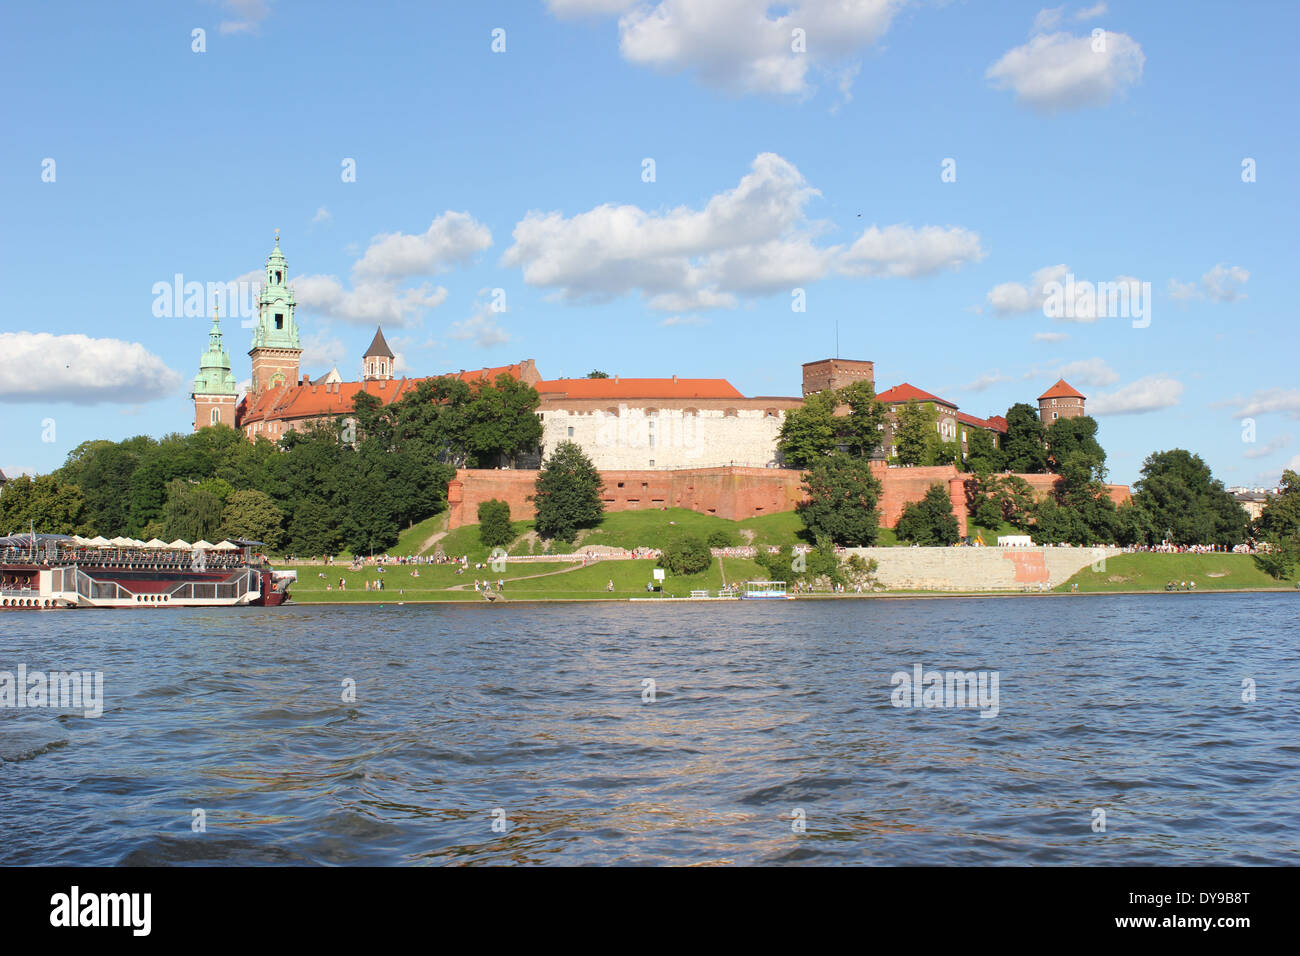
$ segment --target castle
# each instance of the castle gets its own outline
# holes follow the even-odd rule
[[[467,382],[493,382],[503,373],[537,390],[543,438],[535,454],[510,464],[533,464],[563,440],[576,442],[606,476],[609,508],[680,505],[720,514],[709,502],[732,501],[721,510],[737,516],[794,507],[789,495],[797,493],[797,474],[782,468],[776,444],[787,412],[802,407],[808,395],[864,381],[874,384],[874,362],[831,358],[803,364],[801,396],[744,396],[726,379],[620,378],[542,379],[532,358],[507,366],[446,373]],[[247,438],[277,440],[290,431],[352,414],[355,395],[364,391],[387,405],[414,389],[422,379],[397,376],[396,358],[379,327],[362,357],[360,379],[346,382],[336,368],[314,379],[300,372],[301,348],[294,295],[278,236],[267,260],[250,351],[251,375],[248,391],[240,396],[216,314],[193,388],[195,430],[220,423],[243,431]],[[1003,416],[981,418],[961,411],[955,403],[905,382],[877,394],[892,409],[876,460],[882,470],[896,453],[893,434],[897,411],[911,401],[934,407],[939,438],[959,445],[964,459],[972,431],[986,431],[999,446],[1008,429]],[[1037,399],[1042,423],[1085,415],[1085,397],[1061,379]],[[747,493],[725,490],[696,494],[696,476],[707,487],[708,475],[726,472],[753,484],[745,475],[762,468],[796,476],[792,484],[767,471],[761,505]],[[453,527],[465,493],[464,472],[451,488]],[[942,475],[922,476],[933,469],[911,469],[913,479],[956,480],[952,465]],[[478,472],[476,489],[489,486],[488,472]],[[532,511],[521,498],[519,507]]]

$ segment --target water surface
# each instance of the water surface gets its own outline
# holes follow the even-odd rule
[[[0,864],[122,864],[761,863],[898,864],[1292,864],[1300,860],[1300,594],[1163,595],[692,604],[320,607],[11,613],[0,616],[0,669],[99,670],[105,674],[105,714],[97,719],[55,711],[0,709]],[[998,672],[999,714],[986,720],[977,709],[895,708],[890,675],[914,666]],[[1256,701],[1242,702],[1243,678],[1256,681]],[[1097,808],[1106,810],[1106,832],[1092,830]],[[206,832],[193,832],[194,810],[203,810]],[[344,681],[355,681],[356,701],[343,701]],[[642,702],[646,679],[655,681],[655,701]],[[802,811],[807,832],[793,832],[795,812]],[[492,830],[498,807],[508,831]]]

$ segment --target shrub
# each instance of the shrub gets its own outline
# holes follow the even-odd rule
[[[487,548],[503,547],[511,542],[515,536],[510,517],[509,504],[496,498],[480,503],[477,510],[479,525],[479,535],[481,543]]]
[[[684,535],[672,539],[663,547],[659,565],[674,575],[686,575],[699,573],[711,566],[712,556],[707,545],[697,537]]]

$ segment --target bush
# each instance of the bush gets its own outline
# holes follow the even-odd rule
[[[958,521],[952,510],[952,504],[946,489],[938,482],[929,487],[922,501],[907,504],[898,522],[896,532],[899,539],[925,546],[948,546],[956,543],[959,537]]]
[[[479,504],[477,511],[480,541],[486,547],[491,548],[507,546],[515,537],[510,518],[510,509],[508,503],[497,499],[492,499]]]
[[[576,443],[562,440],[544,463],[535,483],[535,529],[542,538],[571,543],[580,529],[593,527],[601,521],[604,511],[602,494],[603,481],[595,466]]]
[[[700,573],[708,568],[712,562],[712,556],[707,545],[696,536],[681,536],[672,539],[663,547],[659,565],[674,575],[687,575]]]
[[[717,528],[708,535],[707,543],[710,548],[725,548],[734,547],[737,543],[737,539],[734,533],[725,528]]]

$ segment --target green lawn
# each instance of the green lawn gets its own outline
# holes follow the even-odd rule
[[[1119,555],[1106,560],[1104,570],[1095,572],[1086,567],[1055,590],[1072,592],[1075,583],[1079,592],[1163,590],[1168,582],[1195,581],[1196,591],[1244,588],[1289,588],[1294,586],[1294,581],[1277,581],[1258,569],[1251,556],[1231,554],[1169,554],[1139,553]]]
[[[288,565],[298,570],[299,582],[291,589],[293,599],[301,603],[355,601],[378,603],[404,601],[485,600],[473,587],[474,578],[504,579],[506,599],[624,599],[635,596],[648,596],[645,585],[652,581],[656,561],[644,559],[597,562],[583,567],[578,563],[509,563],[502,572],[473,568],[458,576],[453,565],[393,566],[381,574],[374,566],[355,573],[337,565],[326,568],[316,565]],[[724,573],[728,584],[763,578],[764,574],[754,561],[728,558],[714,560],[709,569],[697,575],[666,577],[663,595],[686,597],[691,590],[706,589],[714,593],[723,586]],[[365,591],[365,583],[382,580],[386,583],[384,591]],[[346,580],[346,590],[339,590],[339,579]],[[615,585],[612,593],[606,589],[611,579]],[[419,578],[411,576],[418,569]]]

